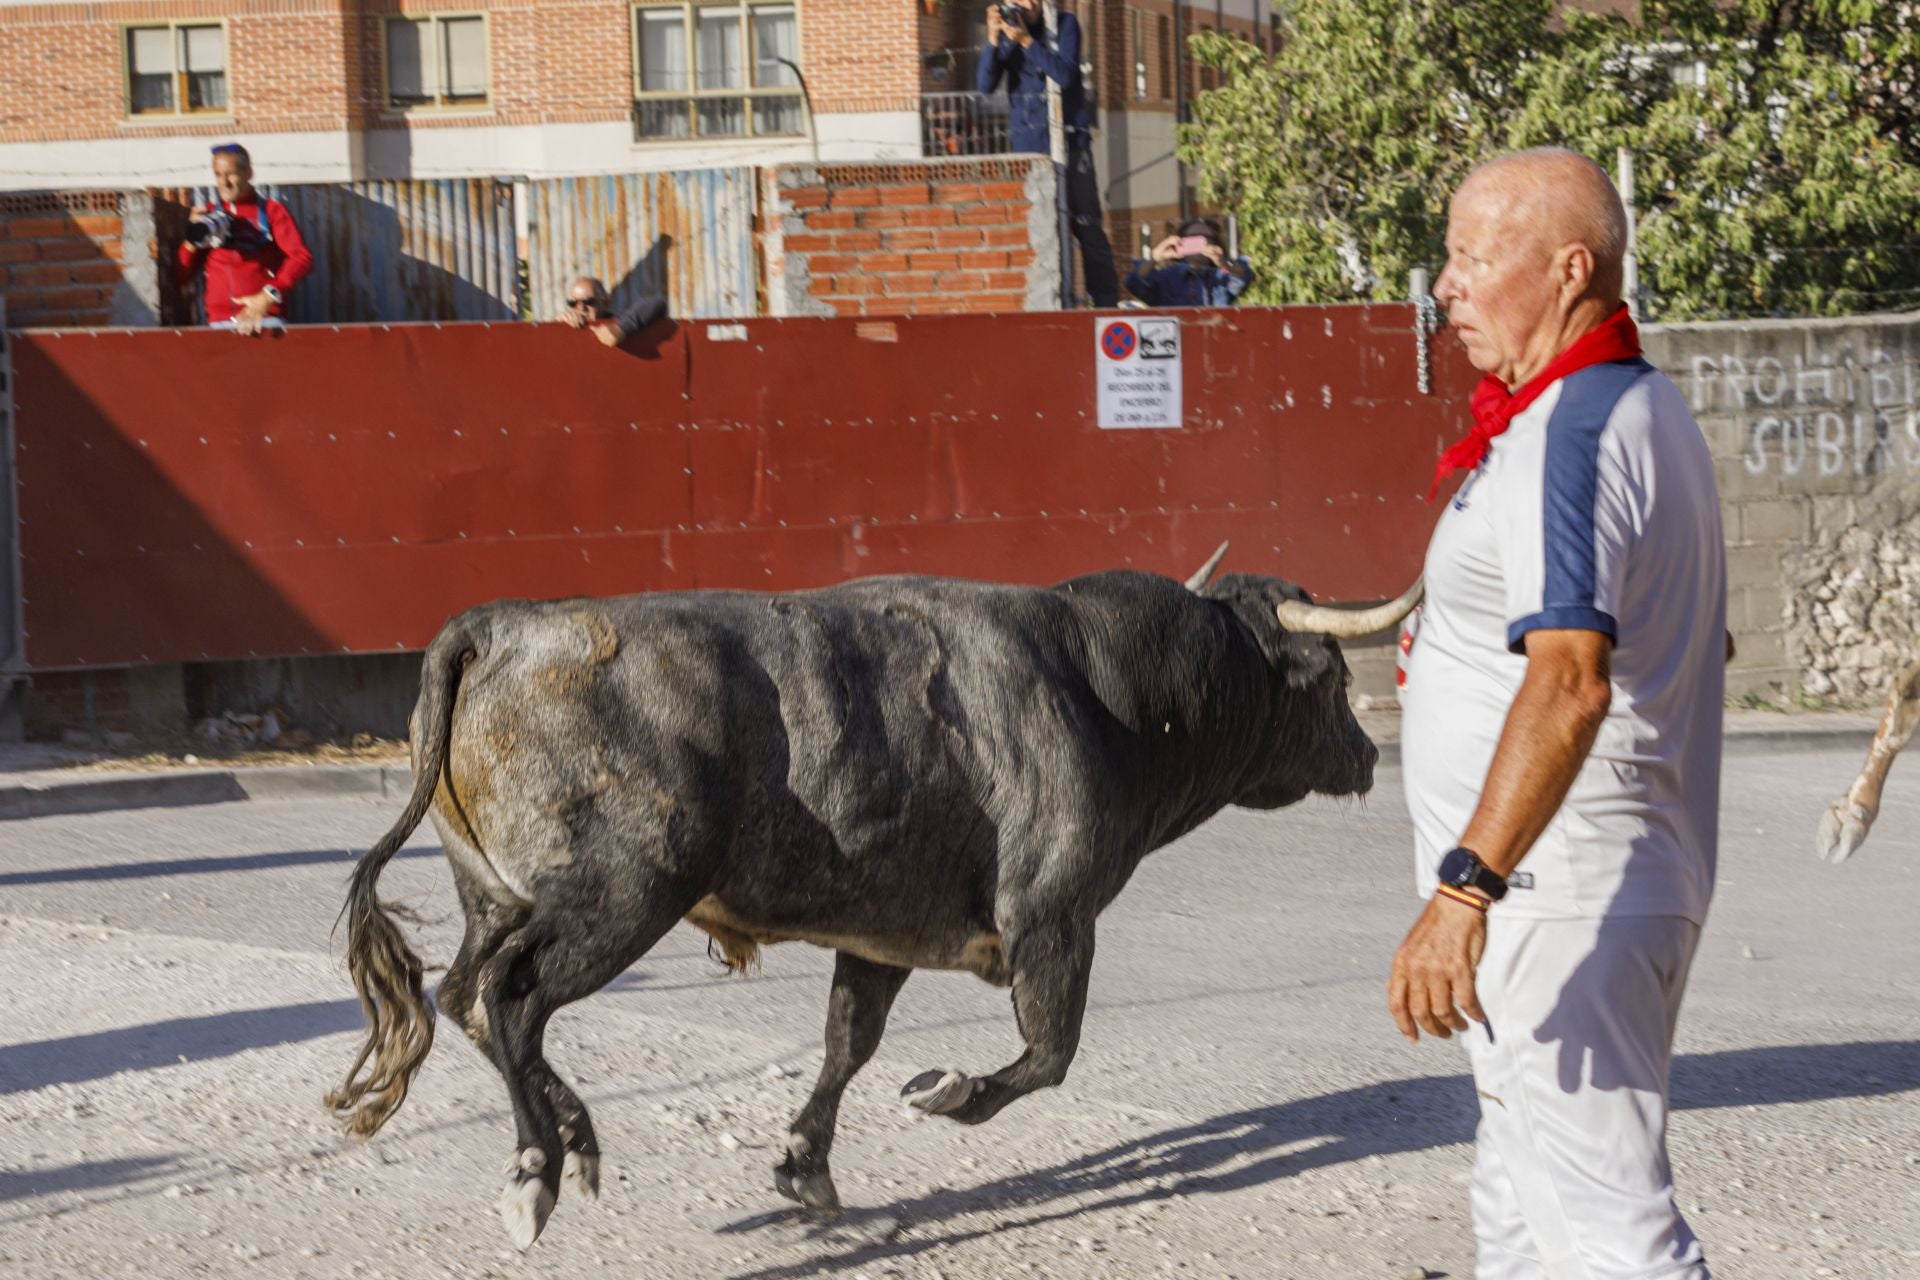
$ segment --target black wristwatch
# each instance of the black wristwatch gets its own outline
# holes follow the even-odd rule
[[[1486,867],[1472,850],[1457,846],[1443,857],[1438,872],[1438,882],[1460,888],[1477,890],[1496,902],[1504,898],[1508,891],[1508,884],[1506,880]]]

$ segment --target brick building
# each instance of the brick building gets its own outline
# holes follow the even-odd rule
[[[942,95],[972,89],[984,6],[948,0],[160,0],[0,4],[0,190],[132,188],[197,181],[206,173],[208,141],[241,138],[257,153],[263,177],[278,182],[653,170],[813,159],[852,160],[916,156]],[[1159,228],[1181,205],[1171,144],[1178,105],[1208,74],[1175,55],[1183,34],[1220,27],[1270,39],[1263,1],[1071,0],[1082,20],[1101,118],[1099,165],[1109,193],[1116,250],[1137,253],[1143,221]],[[796,67],[812,100],[810,126]]]
[[[515,174],[534,176],[766,163],[811,158],[864,159],[918,155],[919,24],[930,17],[922,0],[281,0],[73,0],[0,4],[0,189],[124,188],[198,181],[208,169],[208,141],[238,138],[254,149],[263,178],[280,182]],[[812,100],[811,131],[800,76]]]

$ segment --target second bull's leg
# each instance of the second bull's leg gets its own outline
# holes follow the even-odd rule
[[[890,1007],[912,970],[875,963],[843,951],[837,952],[825,1034],[825,1060],[811,1096],[791,1126],[783,1162],[774,1168],[775,1187],[783,1196],[816,1209],[837,1210],[840,1206],[828,1165],[840,1102],[848,1083],[873,1054],[881,1038]]]
[[[1821,858],[1837,863],[1846,860],[1861,846],[1878,814],[1884,785],[1893,761],[1920,726],[1920,662],[1913,663],[1896,678],[1862,772],[1842,798],[1829,807],[1820,822],[1816,838],[1816,851]]]
[[[1002,940],[1012,973],[1012,995],[1017,1024],[1028,1048],[1014,1063],[986,1077],[970,1077],[953,1070],[924,1072],[902,1088],[902,1097],[912,1106],[968,1124],[984,1122],[1024,1094],[1061,1084],[1076,1053],[1084,1014],[1094,946],[1094,920],[1061,913],[1002,930]]]

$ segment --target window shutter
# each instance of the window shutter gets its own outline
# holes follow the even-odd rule
[[[487,44],[484,19],[474,17],[444,20],[441,24],[443,34],[447,72],[446,94],[449,98],[470,99],[484,99],[488,92]]]
[[[425,55],[428,22],[406,19],[389,19],[387,25],[388,86],[390,99],[397,103],[432,102],[436,96],[437,88],[433,60]]]
[[[166,27],[133,29],[129,33],[129,44],[131,69],[134,76],[171,75],[174,70],[169,32]]]
[[[641,89],[646,92],[683,92],[688,88],[684,11],[677,9],[648,8],[639,10],[641,58]]]
[[[780,58],[798,62],[797,22],[794,8],[789,5],[770,6],[762,5],[752,8],[752,22],[755,63],[754,84],[758,87],[797,87],[798,79],[792,68],[780,62]]]
[[[184,61],[184,70],[191,74],[221,73],[225,71],[224,32],[220,27],[190,27],[182,29]]]
[[[745,87],[741,24],[742,11],[739,7],[700,6],[696,11],[698,85],[703,90]]]

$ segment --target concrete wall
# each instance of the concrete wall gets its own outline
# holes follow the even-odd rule
[[[1648,357],[1671,375],[1685,392],[1715,456],[1729,553],[1729,619],[1740,651],[1729,682],[1729,694],[1776,702],[1809,701],[1854,704],[1881,699],[1894,673],[1920,653],[1920,410],[1917,406],[1920,313],[1820,321],[1763,321],[1649,327],[1645,332]]]

